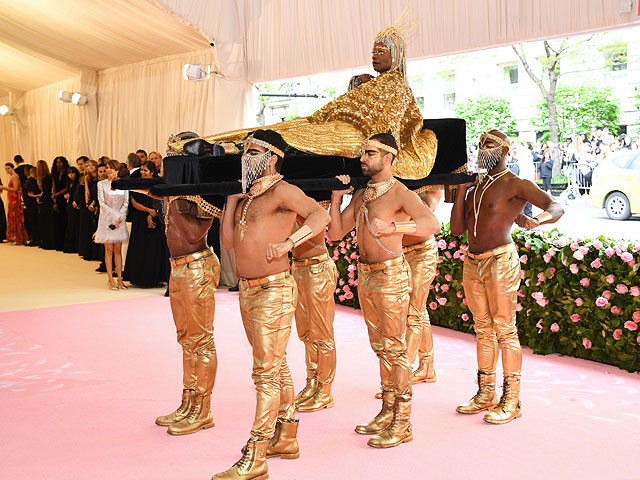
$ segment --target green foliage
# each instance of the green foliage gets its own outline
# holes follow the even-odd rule
[[[557,231],[543,232],[516,230],[513,235],[521,260],[522,280],[518,294],[517,322],[520,342],[538,354],[558,353],[611,364],[632,372],[640,371],[640,292],[638,271],[640,267],[640,246],[603,237],[573,240]],[[467,307],[462,282],[463,263],[466,252],[466,237],[457,237],[450,234],[445,225],[441,234],[437,236],[440,258],[436,277],[433,282],[428,302],[429,315],[433,324],[473,334],[473,318]],[[357,246],[352,231],[343,240],[328,247],[338,267],[341,282],[336,291],[336,302],[357,308],[357,279],[353,273],[357,260]]]
[[[617,99],[612,96],[611,88],[589,83],[578,85],[558,86],[555,98],[556,103],[559,138],[567,138],[579,133],[591,131],[591,127],[607,127],[615,135],[618,130],[620,107]],[[541,97],[537,105],[538,115],[533,121],[534,125],[542,130],[548,131],[548,105]]]
[[[502,98],[487,96],[482,96],[477,98],[472,98],[457,103],[455,108],[457,116],[466,120],[467,134],[467,144],[476,144],[481,133],[491,129],[498,129],[510,136],[516,135],[517,129],[516,122],[512,115],[510,102],[506,99]]]

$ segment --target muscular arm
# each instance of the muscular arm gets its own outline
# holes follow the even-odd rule
[[[411,235],[420,236],[429,236],[434,234],[440,232],[441,228],[440,222],[429,207],[421,201],[417,194],[409,190],[404,190],[402,193],[402,201],[404,210],[416,224],[416,232]]]
[[[228,250],[233,249],[233,238],[235,227],[235,213],[240,197],[239,195],[231,195],[227,197],[226,204],[222,214],[221,225],[221,244],[223,248]]]
[[[324,231],[330,220],[329,214],[314,200],[304,194],[299,188],[289,184],[282,184],[278,189],[279,194],[283,200],[283,205],[287,208],[295,213],[300,217],[305,219],[303,224],[311,228],[313,237]]]
[[[532,219],[522,214],[516,219],[516,223],[523,228],[534,228],[539,225],[545,223],[554,223],[564,214],[564,210],[560,203],[555,200],[551,195],[545,192],[532,182],[528,180],[520,180],[519,182],[517,195],[524,200],[530,202],[537,207],[543,209],[548,215],[541,214],[537,217]],[[542,222],[537,218],[541,216]]]
[[[334,241],[339,240],[347,233],[355,227],[356,220],[355,211],[355,197],[362,194],[362,190],[355,192],[350,203],[344,211],[340,213],[340,208],[345,191],[338,191],[332,192],[331,206],[329,214],[330,218],[328,233],[329,238]]]
[[[466,197],[469,185],[463,184],[458,187],[454,204],[452,208],[450,220],[450,230],[452,234],[457,236],[462,235],[466,232],[468,228],[465,211],[466,205]]]

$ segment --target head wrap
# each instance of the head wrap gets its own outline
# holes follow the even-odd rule
[[[391,26],[383,29],[376,35],[374,43],[381,43],[391,53],[392,64],[389,71],[398,70],[404,74],[406,83],[406,54],[407,36],[418,26],[418,21],[413,10],[411,0],[407,5]]]

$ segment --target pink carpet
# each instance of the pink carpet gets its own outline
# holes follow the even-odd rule
[[[250,376],[251,355],[239,317],[236,294],[224,291],[218,293],[215,325],[220,367],[212,400],[216,427],[190,436],[172,437],[154,423],[154,418],[176,408],[181,390],[180,359],[167,298],[154,297],[5,313],[0,315],[0,402],[3,420],[0,429],[0,478],[41,479],[206,479],[234,463],[248,435],[254,411],[254,392]],[[335,408],[316,413],[299,414],[301,458],[297,460],[269,459],[269,471],[272,479],[419,478],[452,479],[464,478],[521,479],[639,479],[636,454],[640,439],[640,376],[605,365],[554,355],[542,358],[525,351],[521,418],[505,426],[486,425],[480,416],[456,415],[454,407],[475,393],[475,352],[474,337],[440,328],[434,329],[438,383],[415,385],[413,408],[414,442],[391,449],[377,450],[366,446],[367,438],[353,432],[354,424],[372,419],[380,405],[373,397],[377,386],[377,364],[368,344],[360,312],[339,307],[335,325],[339,361],[334,390]],[[304,384],[303,348],[294,333],[287,350],[297,390]]]

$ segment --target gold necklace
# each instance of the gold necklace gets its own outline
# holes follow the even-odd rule
[[[500,178],[506,174],[509,170],[506,168],[493,176],[487,173],[485,178],[489,178],[488,182],[484,185],[483,185],[478,204],[476,206],[476,193],[481,187],[480,185],[476,186],[473,193],[474,221],[474,229],[473,236],[476,237],[477,235],[477,226],[481,203],[483,198],[484,194],[493,183]]]
[[[371,180],[367,183],[363,198],[366,203],[373,201],[380,197],[386,193],[396,184],[396,180],[393,176],[388,179],[374,184]]]
[[[284,177],[282,175],[277,173],[262,177],[254,181],[247,195],[247,198],[243,207],[239,223],[240,233],[240,240],[243,241],[248,225],[246,217],[249,206],[253,200],[255,198],[263,194]]]

